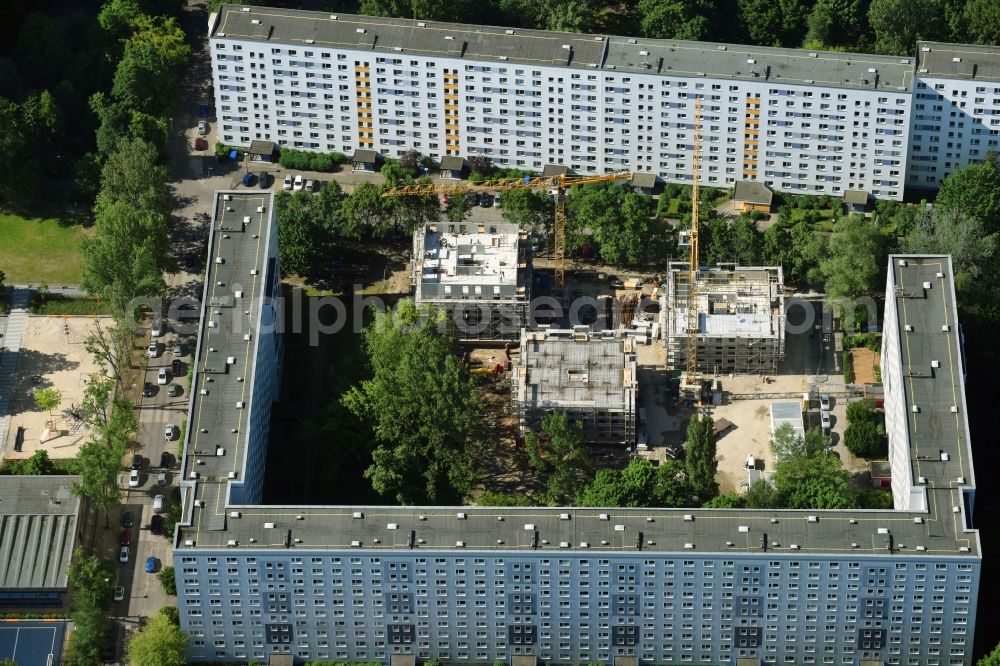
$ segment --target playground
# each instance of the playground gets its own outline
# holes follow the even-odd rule
[[[45,449],[51,459],[74,458],[90,433],[84,423],[84,415],[81,408],[87,383],[99,368],[85,348],[85,343],[99,317],[28,316],[25,326],[13,384],[10,427],[2,456],[7,459],[26,459],[39,449]],[[59,391],[59,403],[50,410],[41,408],[36,404],[35,391],[50,388]]]

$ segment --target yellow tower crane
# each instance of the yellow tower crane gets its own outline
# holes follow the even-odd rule
[[[690,250],[687,301],[686,371],[690,380],[697,376],[698,349],[698,340],[700,333],[697,280],[699,269],[699,194],[700,160],[699,156],[700,142],[701,98],[695,99],[692,175]]]
[[[436,195],[461,195],[474,192],[499,192],[522,189],[548,189],[555,200],[553,233],[554,239],[555,279],[555,293],[561,298],[565,282],[566,246],[566,190],[574,185],[613,181],[632,178],[632,172],[624,171],[596,176],[579,176],[563,175],[497,179],[472,183],[465,181],[443,184],[411,184],[387,188],[382,194],[383,197],[417,196]]]

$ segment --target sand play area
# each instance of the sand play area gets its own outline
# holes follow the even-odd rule
[[[30,316],[26,323],[14,381],[11,422],[7,441],[3,443],[3,457],[10,459],[28,458],[40,448],[45,449],[51,459],[76,457],[79,447],[90,434],[81,419],[74,416],[69,412],[76,412],[82,416],[79,407],[83,400],[86,383],[98,367],[84,347],[84,342],[93,329],[96,317]],[[54,387],[61,392],[61,404],[49,414],[36,406],[33,397],[34,389]],[[22,439],[20,451],[14,451],[20,429]]]

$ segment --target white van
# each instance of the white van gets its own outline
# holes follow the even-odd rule
[[[164,495],[155,495],[153,503],[153,509],[155,513],[161,513],[164,508]]]

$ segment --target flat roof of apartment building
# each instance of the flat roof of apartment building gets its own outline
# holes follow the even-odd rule
[[[978,532],[965,530],[967,513],[956,485],[959,475],[973,486],[957,338],[940,334],[943,324],[958,328],[953,291],[941,288],[951,281],[951,264],[940,258],[908,258],[908,267],[892,267],[903,290],[900,326],[905,321],[915,325],[915,333],[908,332],[912,355],[898,361],[929,370],[931,360],[943,360],[936,376],[915,378],[903,399],[920,405],[921,412],[913,416],[914,473],[925,476],[931,497],[926,512],[885,510],[659,509],[523,507],[275,506],[230,504],[226,485],[238,479],[245,464],[247,416],[253,405],[236,403],[249,399],[253,368],[246,365],[255,357],[242,334],[234,330],[255,321],[265,295],[260,273],[266,269],[267,248],[258,242],[270,234],[269,195],[219,192],[215,205],[204,315],[200,326],[197,362],[213,369],[228,363],[229,373],[207,375],[190,401],[190,441],[183,468],[187,502],[174,540],[177,551],[232,548],[326,550],[400,549],[552,552],[587,551],[633,553],[643,551],[692,554],[725,553],[789,555],[919,555],[980,556]],[[588,349],[580,369],[554,362],[542,364],[560,375],[539,387],[543,399],[600,400],[599,395],[575,394],[575,385],[604,382],[619,388],[628,382],[625,341],[615,338],[588,343],[608,350],[596,356]],[[905,296],[926,281],[936,282],[925,299]],[[243,286],[238,306],[227,308],[220,299],[234,294],[238,282]],[[589,344],[567,338],[557,345],[582,350]],[[234,230],[250,217],[246,232]],[[941,450],[951,455],[948,461],[940,462]],[[961,403],[957,415],[949,408],[957,401]]]
[[[663,40],[498,27],[272,8],[223,5],[209,31],[212,38],[236,39],[303,47],[354,49],[403,58],[413,55],[524,65],[567,67],[585,70],[620,71],[678,77],[729,79],[795,85],[807,85],[903,92],[911,90],[914,72],[913,58],[674,40]]]
[[[250,401],[256,369],[253,362],[263,299],[276,277],[277,265],[268,261],[268,247],[274,194],[268,192],[236,191],[216,193],[211,224],[209,258],[203,298],[198,343],[192,362],[196,364],[189,407],[187,446],[182,463],[182,480],[193,487],[193,496],[204,506],[187,506],[198,530],[225,530],[224,509],[229,496],[228,484],[243,482],[251,406]]]
[[[1000,77],[1000,48],[993,46],[985,46],[924,41],[917,41],[917,76],[965,79],[981,79],[995,83]]]
[[[945,511],[964,510],[960,486],[975,487],[965,398],[963,362],[950,256],[893,255],[890,259],[889,273],[896,303],[901,358],[894,360],[902,365],[902,388],[911,463],[913,488],[926,488],[928,505]],[[901,387],[893,387],[897,395]]]
[[[72,484],[79,480],[79,476],[0,476],[0,590],[27,589],[66,588],[68,584],[68,569],[74,549],[81,500],[71,492]]]
[[[416,234],[417,300],[499,300],[525,297],[527,290],[527,265],[522,256],[527,239],[527,232],[521,231],[516,224],[502,223],[485,224],[440,222],[425,225]]]

